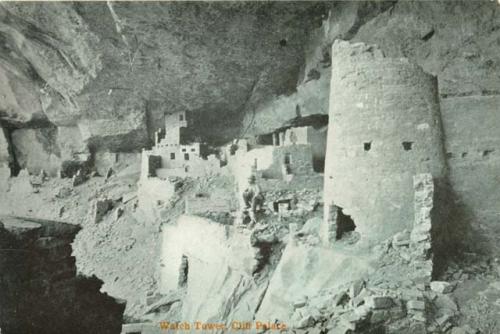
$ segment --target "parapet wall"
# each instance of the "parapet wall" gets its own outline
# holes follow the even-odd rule
[[[378,48],[360,43],[352,44],[338,40],[332,47],[332,72],[329,115],[330,119],[325,166],[325,220],[329,215],[329,206],[336,205],[342,208],[344,214],[352,216],[362,241],[381,241],[406,228],[411,228],[414,215],[413,202],[413,174],[430,173],[435,178],[442,178],[446,172],[436,78],[424,72],[421,68],[405,59],[386,58]]]

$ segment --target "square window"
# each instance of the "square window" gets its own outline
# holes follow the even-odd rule
[[[175,153],[170,153],[170,158],[171,160],[175,160]]]
[[[182,152],[186,152],[186,149],[184,148],[183,147]]]
[[[407,141],[403,142],[402,141],[402,145],[405,151],[409,151],[412,150],[413,142]]]
[[[187,153],[184,154],[184,159],[187,160],[189,160],[189,154]]]
[[[191,148],[191,152],[195,152],[195,148]]]

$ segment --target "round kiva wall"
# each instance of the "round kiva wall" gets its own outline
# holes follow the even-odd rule
[[[361,237],[360,242],[379,242],[406,228],[411,228],[414,220],[414,204],[413,175],[420,173],[431,173],[435,179],[442,178],[446,172],[443,147],[443,139],[436,78],[424,72],[421,68],[405,59],[386,58],[378,48],[360,43],[353,44],[343,41],[336,41],[332,47],[332,73],[330,97],[328,138],[325,167],[325,221],[329,216],[329,208],[335,205],[352,218]]]

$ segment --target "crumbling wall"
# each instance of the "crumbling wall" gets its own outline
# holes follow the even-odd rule
[[[0,225],[0,246],[1,250],[0,263],[0,325],[3,334],[32,333],[119,333],[125,304],[117,301],[105,294],[98,292],[103,282],[95,277],[88,278],[76,275],[75,257],[71,256],[72,251],[71,242],[80,228],[78,226],[56,222],[2,217]]]
[[[397,232],[411,226],[413,219],[413,175],[423,172],[431,173],[436,179],[445,176],[445,167],[441,120],[437,95],[437,80],[406,59],[386,58],[378,48],[360,43],[352,44],[338,40],[332,47],[332,73],[328,138],[325,168],[325,217],[329,217],[329,206],[336,205],[343,208],[343,212],[353,218],[362,241],[382,241]]]

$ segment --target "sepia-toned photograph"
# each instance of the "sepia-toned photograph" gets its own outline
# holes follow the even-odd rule
[[[500,0],[230,1],[0,1],[0,334],[445,334],[500,334]]]

